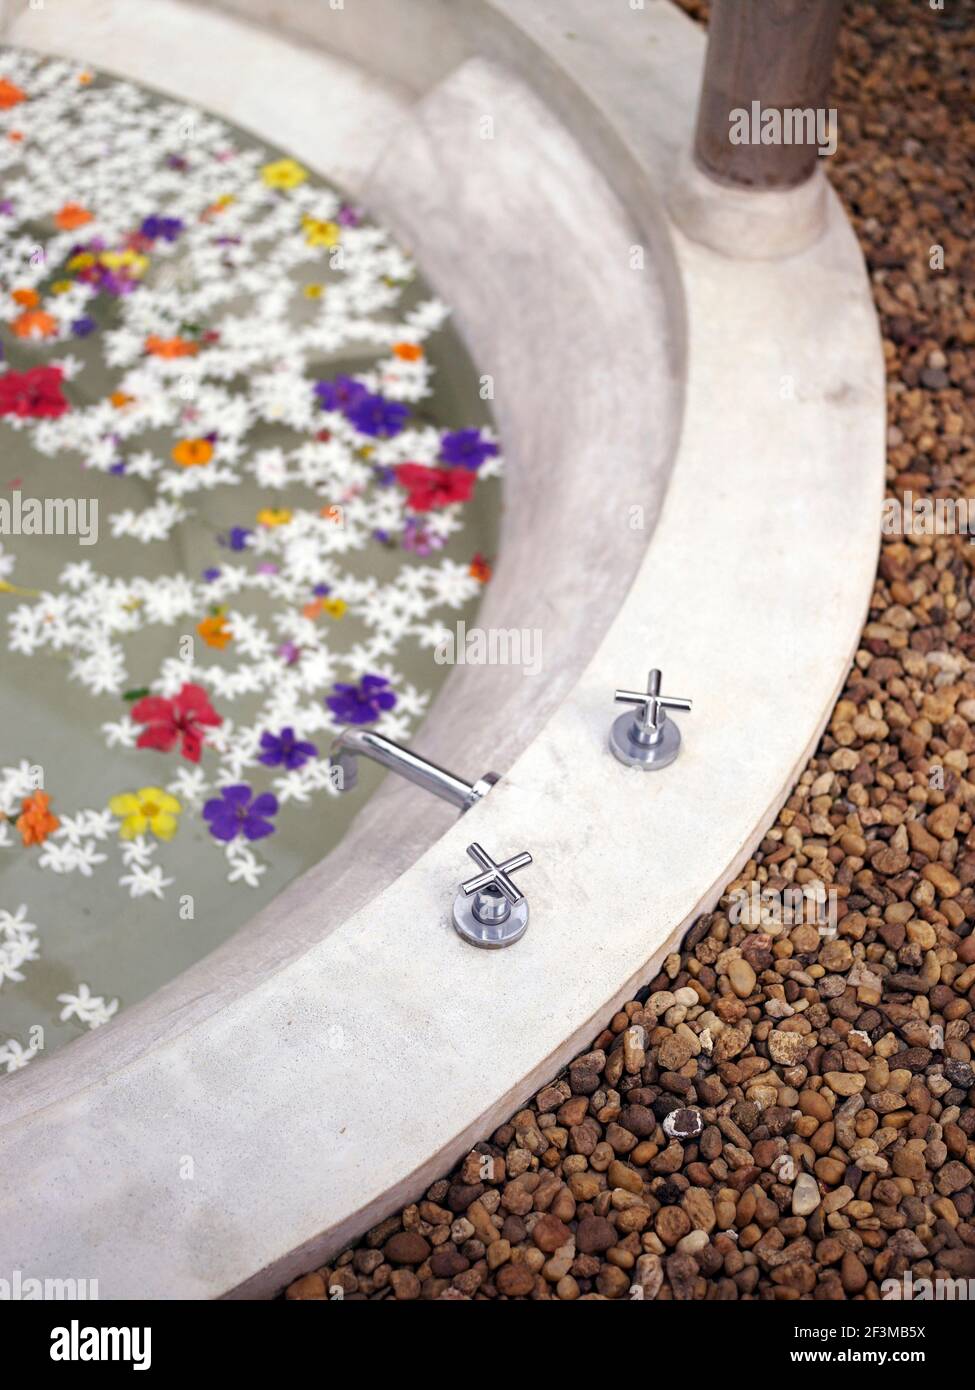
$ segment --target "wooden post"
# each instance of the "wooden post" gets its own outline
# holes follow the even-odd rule
[[[826,120],[829,82],[842,0],[712,0],[707,55],[699,108],[694,154],[697,165],[718,182],[753,189],[786,189],[802,183],[813,173]],[[821,136],[814,138],[807,116],[802,143],[761,143],[761,131],[755,128],[759,112],[812,111]],[[733,130],[740,140],[744,125],[749,142],[734,143]],[[768,118],[767,133],[774,135],[776,116]],[[747,112],[747,122],[733,113]]]

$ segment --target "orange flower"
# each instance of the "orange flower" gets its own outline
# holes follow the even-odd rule
[[[53,316],[41,310],[35,309],[30,309],[18,316],[11,325],[14,333],[20,338],[30,338],[49,337],[55,334],[58,326],[57,321]]]
[[[213,216],[221,213],[236,200],[234,196],[227,194],[220,197],[212,204],[207,207],[201,215],[201,220],[209,221]]]
[[[26,99],[26,93],[7,79],[0,77],[0,110],[10,109]]]
[[[469,574],[479,582],[483,584],[489,581],[492,574],[492,570],[490,565],[483,556],[478,553],[474,557],[469,568]]]
[[[233,634],[222,613],[205,617],[197,626],[197,631],[207,645],[222,649],[232,640]]]
[[[78,75],[78,81],[80,85],[90,85],[93,81],[93,74],[87,71],[84,71]]]
[[[15,302],[25,308],[35,308],[40,302],[40,297],[37,291],[31,288],[21,288],[12,291],[12,297]]]
[[[112,393],[109,398],[110,402],[114,408],[120,409],[134,402],[134,397],[122,391],[117,391]]]
[[[68,202],[54,215],[54,220],[59,228],[66,231],[78,228],[93,220],[93,215],[82,206],[76,203]]]
[[[348,605],[345,600],[333,597],[322,597],[315,599],[304,605],[301,611],[303,616],[308,619],[315,619],[323,613],[340,620],[347,610]]]
[[[48,810],[50,799],[48,794],[40,790],[32,796],[25,798],[22,804],[22,813],[15,823],[21,835],[24,847],[43,843],[49,834],[60,827],[60,819]]]
[[[393,345],[392,351],[394,355],[402,360],[409,361],[416,361],[420,359],[424,356],[423,348],[417,344],[406,342],[398,342]]]
[[[196,355],[199,350],[198,344],[178,337],[167,339],[162,339],[155,335],[151,335],[146,339],[145,348],[149,354],[165,358],[172,359]]]
[[[172,456],[175,462],[182,467],[190,467],[204,465],[210,461],[213,456],[213,446],[205,437],[181,440],[172,450]]]

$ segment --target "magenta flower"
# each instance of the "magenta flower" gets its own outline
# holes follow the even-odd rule
[[[35,366],[21,373],[9,371],[0,376],[0,415],[13,415],[23,418],[39,419],[44,418],[58,418],[69,410],[69,403],[62,394],[61,386],[63,373],[61,367]]]
[[[185,683],[176,697],[147,696],[139,700],[132,708],[131,714],[134,721],[146,726],[139,735],[136,746],[169,753],[179,741],[182,755],[190,761],[196,763],[200,762],[206,728],[222,725],[222,718],[213,709],[205,691],[198,685]]]

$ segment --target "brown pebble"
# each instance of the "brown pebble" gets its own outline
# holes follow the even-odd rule
[[[867,1271],[859,1258],[852,1251],[848,1251],[844,1254],[841,1264],[840,1276],[843,1288],[847,1294],[858,1294],[865,1288],[868,1278]]]
[[[657,1214],[654,1223],[656,1233],[665,1245],[672,1247],[691,1231],[691,1220],[687,1213],[679,1206],[668,1206],[662,1208]]]
[[[552,1253],[568,1242],[572,1234],[568,1226],[549,1213],[541,1216],[532,1228],[532,1238],[539,1249],[547,1253]]]
[[[319,1300],[327,1297],[325,1281],[319,1272],[312,1272],[294,1281],[287,1289],[285,1295],[288,1300]]]
[[[495,1283],[499,1292],[506,1297],[525,1297],[532,1293],[535,1286],[536,1276],[525,1263],[514,1263],[510,1262],[504,1264],[495,1275]]]
[[[617,1242],[616,1228],[605,1217],[589,1216],[580,1221],[576,1230],[576,1245],[578,1250],[585,1254],[599,1253],[608,1249]]]
[[[392,1236],[383,1246],[383,1253],[386,1260],[395,1265],[419,1265],[429,1256],[431,1248],[429,1242],[418,1232],[404,1231]]]

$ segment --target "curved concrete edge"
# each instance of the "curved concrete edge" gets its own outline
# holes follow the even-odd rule
[[[745,862],[817,744],[859,642],[875,572],[884,461],[884,371],[876,319],[858,247],[836,199],[830,195],[826,235],[810,253],[792,260],[728,270],[727,261],[687,241],[678,243],[691,312],[691,351],[685,432],[661,523],[627,603],[577,688],[500,787],[353,925],[342,958],[332,952],[294,981],[302,1011],[322,970],[341,972],[332,986],[362,1001],[351,1058],[326,1058],[329,1131],[337,1147],[317,1207],[322,1230],[287,1257],[281,1227],[275,1228],[281,1255],[233,1291],[237,1297],[266,1296],[416,1196],[586,1046],[611,1013],[654,973],[699,913],[710,909]],[[516,950],[480,956],[457,943],[449,927],[450,884],[469,838],[510,850],[530,847],[536,863],[524,876],[534,918]],[[695,712],[681,718],[686,742],[678,764],[657,778],[620,768],[605,748],[613,685],[637,676],[643,652],[658,654],[673,688],[695,696]],[[382,1075],[382,1142],[362,1118],[368,1099],[349,1105],[334,1097],[366,1075]],[[396,1025],[371,1041],[367,1019],[380,1017]],[[839,565],[823,564],[825,538]]]
[[[883,485],[883,363],[875,316],[857,245],[836,200],[830,197],[828,230],[815,251],[777,267],[744,267],[729,277],[725,260],[687,242],[679,245],[692,314],[688,422],[661,523],[627,603],[582,680],[504,783],[348,929],[303,962],[289,981],[289,1012],[299,1014],[298,1048],[311,1050],[328,1074],[317,1093],[334,1149],[316,1208],[321,1231],[289,1254],[281,1222],[273,1227],[280,1256],[232,1291],[236,1297],[266,1296],[419,1194],[583,1048],[616,1008],[653,974],[699,913],[713,908],[725,885],[739,871],[817,744],[856,650],[873,583]],[[479,954],[464,948],[449,928],[450,889],[470,837],[510,853],[527,845],[536,861],[524,877],[533,921],[517,950]],[[673,687],[696,696],[695,714],[683,718],[685,746],[678,764],[658,778],[620,768],[606,748],[613,685],[634,677],[644,652],[659,654]],[[330,1057],[315,1040],[316,983],[325,977],[343,1004],[353,1056]],[[381,1077],[381,1114],[370,1114],[370,1094],[347,1095],[367,1077]],[[841,568],[823,566],[824,537]],[[281,1018],[266,1039],[281,1039]]]
[[[855,650],[873,579],[883,484],[883,368],[875,316],[855,239],[831,196],[825,237],[802,257],[740,266],[676,236],[690,322],[687,410],[677,465],[657,532],[626,603],[576,687],[500,786],[365,910],[249,995],[122,1070],[109,1081],[0,1130],[8,1187],[2,1253],[12,1268],[92,1271],[110,1296],[266,1295],[416,1194],[586,1043],[603,1019],[641,983],[740,867],[817,741]],[[536,862],[525,878],[533,919],[525,940],[508,953],[476,953],[463,945],[449,927],[450,900],[471,837],[502,853],[529,846]],[[664,668],[670,685],[696,697],[679,763],[657,778],[620,768],[605,748],[614,685],[639,678],[651,658]],[[193,1156],[195,1182],[179,1182],[178,1162]],[[822,565],[826,538],[843,570]]]

